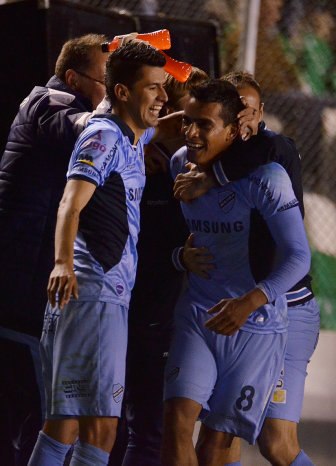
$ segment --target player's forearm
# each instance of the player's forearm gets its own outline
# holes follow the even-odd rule
[[[276,243],[282,254],[282,259],[268,276],[258,286],[265,292],[270,302],[289,290],[309,272],[311,256],[308,242],[300,212],[298,207],[282,212],[281,216],[277,215],[267,221],[267,224]]]
[[[152,142],[156,142],[170,140],[180,137],[181,133],[182,123],[182,119],[183,111],[179,111],[171,114],[165,117],[159,119],[159,123],[156,129],[155,134],[151,141]]]
[[[246,302],[246,305],[249,310],[250,308],[250,314],[257,309],[262,306],[268,303],[268,300],[266,295],[260,288],[256,287],[241,297],[242,300]]]
[[[74,241],[77,233],[79,220],[79,215],[80,211],[75,207],[66,205],[61,203],[59,208],[55,236],[55,264],[68,264],[72,269],[73,265]]]

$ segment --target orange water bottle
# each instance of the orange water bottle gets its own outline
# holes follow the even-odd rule
[[[135,38],[140,39],[147,42],[154,47],[160,50],[165,50],[170,49],[171,45],[170,34],[167,29],[163,29],[149,33],[138,34]],[[117,49],[119,45],[119,36],[115,36],[111,42],[102,44],[102,52],[111,52]]]
[[[166,59],[166,63],[164,67],[164,70],[168,73],[172,75],[175,79],[183,83],[187,80],[191,72],[192,68],[190,64],[176,60],[170,57],[160,50],[160,52],[164,55]]]

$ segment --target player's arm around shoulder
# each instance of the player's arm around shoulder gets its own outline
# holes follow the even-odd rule
[[[182,132],[181,134],[182,126],[182,118],[185,111],[179,111],[170,114],[164,117],[160,118],[158,124],[155,128],[155,133],[152,139],[152,142],[163,142],[167,140],[178,139],[182,137]]]

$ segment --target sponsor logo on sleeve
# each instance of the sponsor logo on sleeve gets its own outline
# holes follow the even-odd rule
[[[269,202],[273,202],[274,200],[272,192],[269,188],[268,183],[263,181],[262,179],[256,176],[249,176],[248,179],[259,187],[260,190],[264,192],[265,197],[267,198]]]
[[[85,154],[81,154],[80,156],[81,157],[77,159],[77,162],[80,162],[85,163],[89,165],[94,166],[93,159],[90,155]]]
[[[296,198],[295,198],[278,209],[277,208],[277,212],[282,212],[298,206],[299,206],[299,203]]]

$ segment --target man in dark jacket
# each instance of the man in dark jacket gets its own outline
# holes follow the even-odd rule
[[[65,186],[68,163],[76,139],[97,106],[105,96],[104,73],[108,55],[101,52],[101,44],[107,40],[103,35],[89,34],[65,43],[56,63],[55,74],[44,87],[36,86],[22,103],[10,131],[5,151],[0,162],[0,400],[0,447],[3,463],[9,466],[13,464],[23,465],[27,463],[43,419],[41,404],[43,393],[40,389],[41,372],[38,348],[47,296],[46,292],[48,277],[53,266],[54,250],[54,236],[57,209]]]

